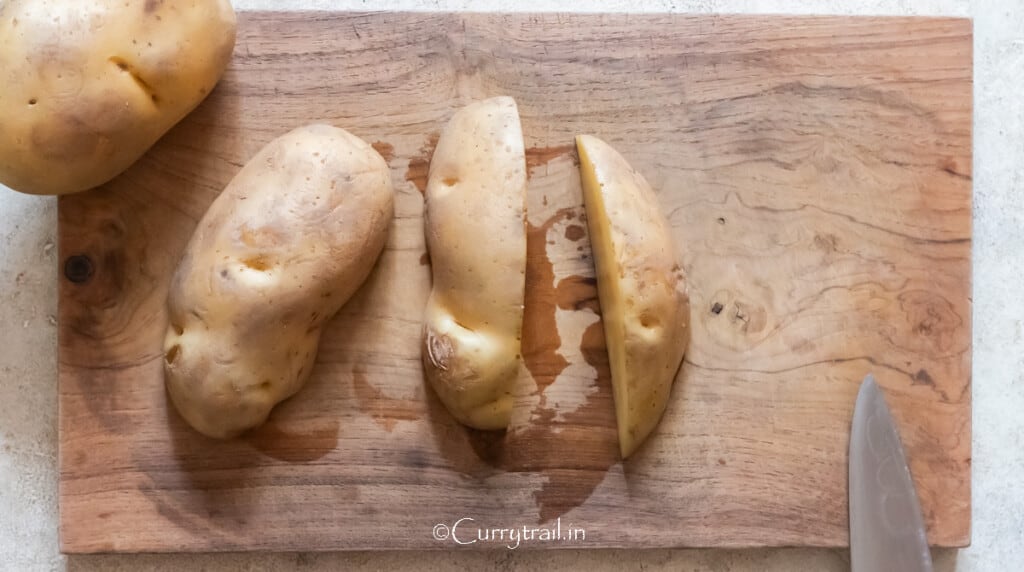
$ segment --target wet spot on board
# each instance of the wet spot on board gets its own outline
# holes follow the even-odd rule
[[[384,158],[384,159],[389,165],[395,156],[394,146],[384,141],[376,141],[370,145]]]
[[[568,240],[573,241],[578,241],[584,237],[586,233],[582,226],[578,225],[568,225],[565,230],[565,236]]]
[[[556,294],[554,267],[547,253],[547,233],[554,225],[573,216],[572,209],[565,207],[540,226],[527,225],[527,254],[526,289],[522,339],[522,351],[525,364],[536,382],[540,393],[553,382],[569,364],[557,350],[562,346],[555,318],[558,301]]]
[[[528,174],[532,174],[532,170],[546,165],[557,158],[565,156],[570,158],[575,165],[579,165],[578,153],[576,149],[575,145],[561,145],[563,146],[540,147],[533,147],[525,149],[525,155],[527,170]]]
[[[327,376],[311,376],[305,383],[301,391],[273,408],[266,423],[243,435],[241,440],[248,443],[259,452],[275,459],[292,463],[308,463],[321,459],[337,449],[340,432],[340,418],[333,415],[322,415],[323,408],[319,405],[330,400],[334,385]],[[300,358],[302,362],[311,364],[308,352]]]
[[[596,278],[577,275],[573,275],[560,280],[556,290],[557,294],[558,308],[565,310],[581,311],[587,309],[600,316],[600,308]]]
[[[353,371],[353,389],[358,407],[364,412],[369,414],[376,423],[390,433],[394,430],[400,421],[415,422],[426,416],[421,399],[412,399],[392,398],[387,396],[377,387],[370,383],[368,376],[364,369],[357,365]]]
[[[576,275],[566,277],[554,284],[554,270],[547,251],[547,233],[554,225],[574,217],[573,209],[562,209],[539,227],[528,226],[527,311],[524,320],[524,357],[541,393],[541,400],[529,427],[511,435],[505,444],[507,466],[514,470],[539,472],[546,477],[543,486],[535,494],[541,522],[548,522],[583,504],[604,479],[608,470],[619,461],[619,454],[607,354],[602,324],[599,320],[588,326],[581,337],[580,348],[584,361],[597,371],[596,390],[589,393],[580,407],[556,420],[555,410],[547,407],[544,391],[570,364],[559,351],[562,341],[559,336],[555,316],[557,309],[600,313],[595,278]]]
[[[336,448],[339,434],[339,426],[336,422],[324,427],[315,428],[301,433],[284,430],[274,418],[272,412],[270,420],[245,436],[245,440],[262,453],[276,459],[292,463],[304,463],[318,460],[332,451]]]
[[[414,184],[421,194],[425,194],[428,179],[430,162],[439,139],[439,134],[435,133],[428,136],[427,140],[421,147],[418,155],[411,158],[409,162],[406,174],[406,180]]]
[[[596,390],[589,393],[581,406],[556,421],[554,409],[541,409],[529,428],[522,432],[514,434],[506,445],[507,450],[520,452],[521,458],[514,460],[516,469],[538,472],[545,476],[544,485],[534,493],[541,523],[549,522],[583,504],[604,479],[607,471],[619,461],[619,453],[607,354],[602,323],[598,321],[590,325],[583,333],[580,349],[585,361],[597,371]],[[580,301],[571,301],[569,305],[578,306]]]
[[[575,208],[564,208],[539,226],[528,224],[526,286],[522,344],[523,359],[537,386],[541,401],[531,413],[529,425],[512,432],[475,430],[459,425],[444,408],[432,390],[428,392],[427,402],[436,440],[448,465],[470,478],[481,479],[501,472],[536,473],[542,476],[542,485],[534,494],[541,523],[549,522],[586,502],[612,466],[620,461],[607,355],[602,324],[599,320],[587,327],[580,340],[580,351],[584,361],[597,371],[596,387],[588,392],[584,402],[574,411],[557,415],[555,409],[548,406],[545,391],[571,364],[561,352],[562,342],[555,317],[559,309],[599,313],[596,279],[575,275],[556,281],[553,264],[548,253],[548,234],[558,224],[576,218]]]

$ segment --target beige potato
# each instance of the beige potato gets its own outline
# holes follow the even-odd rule
[[[25,193],[58,195],[83,191],[102,184],[124,171],[209,94],[221,76],[231,56],[235,40],[236,17],[228,0],[177,1],[173,0],[8,0],[0,5],[0,183]]]
[[[383,248],[393,212],[393,192],[387,163],[371,146],[345,130],[325,125],[312,125],[295,130],[271,142],[252,158],[216,199],[198,225],[172,280],[169,293],[169,325],[165,340],[165,380],[170,399],[184,419],[199,432],[217,438],[229,438],[263,423],[274,406],[300,390],[312,370],[323,325],[336,313],[366,279]]]
[[[674,380],[681,364],[689,337],[689,298],[669,226],[654,192],[646,181],[622,156],[606,143],[592,136],[577,136],[586,213],[598,277],[597,286],[610,362],[621,455],[627,458],[642,444],[659,422],[666,408]]]
[[[526,198],[526,172],[524,144],[517,107],[511,97],[498,97],[470,104],[453,115],[441,135],[431,161],[426,192],[425,233],[432,264],[433,287],[428,300],[423,331],[423,361],[427,379],[447,408],[461,423],[481,430],[505,429],[511,420],[513,388],[521,365],[521,337],[525,284],[526,250],[525,204]]]

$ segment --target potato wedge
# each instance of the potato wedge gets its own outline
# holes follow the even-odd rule
[[[506,429],[511,420],[513,388],[520,368],[526,258],[526,230],[525,225],[526,175],[525,152],[517,106],[511,97],[498,97],[471,104],[455,113],[441,134],[431,162],[426,193],[425,232],[432,265],[433,283],[425,315],[422,356],[427,379],[446,407],[461,423],[482,430]]]
[[[598,277],[597,286],[610,362],[621,455],[625,458],[634,453],[656,426],[665,411],[676,374],[680,367],[689,337],[689,301],[685,279],[680,268],[671,232],[656,195],[644,178],[613,148],[596,137],[583,135],[576,138],[588,225]]]
[[[58,195],[83,191],[105,183],[129,167],[212,91],[231,57],[235,41],[236,19],[229,0],[196,0],[191,2],[102,0],[11,0],[0,3],[0,102],[0,182],[23,193]]]
[[[297,392],[309,377],[315,359],[322,328],[366,279],[383,248],[393,212],[393,192],[387,163],[370,145],[345,130],[325,125],[305,126],[275,139],[253,157],[214,201],[193,234],[171,283],[168,300],[169,324],[165,340],[165,380],[170,399],[184,419],[198,431],[210,437],[229,438],[263,423],[276,404]]]

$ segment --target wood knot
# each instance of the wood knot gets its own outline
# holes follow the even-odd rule
[[[751,339],[763,334],[767,329],[769,322],[768,310],[760,303],[747,299],[742,298],[735,292],[727,290],[722,290],[712,296],[705,319],[711,331],[723,336],[723,340],[731,340],[731,344],[746,344]]]
[[[732,312],[730,314],[730,320],[739,330],[746,334],[754,334],[763,330],[767,323],[767,314],[764,308],[747,302],[737,300],[733,304]]]
[[[836,252],[838,247],[838,238],[833,233],[815,234],[813,241],[815,247],[827,253]]]
[[[935,381],[928,372],[928,371],[924,369],[920,369],[917,373],[913,375],[912,385],[926,385],[930,387],[935,387]]]
[[[915,290],[902,293],[898,298],[901,308],[905,315],[908,326],[915,338],[906,339],[913,344],[922,344],[944,351],[948,350],[955,344],[956,332],[963,327],[963,320],[960,316],[951,302],[934,293],[921,290]]]
[[[79,284],[87,282],[94,275],[94,266],[90,258],[86,255],[75,255],[70,257],[65,261],[64,268],[64,274],[67,279],[73,283]]]

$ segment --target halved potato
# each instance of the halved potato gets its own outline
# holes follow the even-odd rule
[[[426,377],[449,411],[463,424],[483,430],[505,429],[511,420],[512,394],[521,362],[521,336],[525,287],[526,247],[525,209],[526,183],[525,152],[517,106],[511,97],[497,97],[472,104],[455,113],[442,133],[431,161],[426,191],[425,232],[432,264],[433,286],[428,302],[423,331],[423,360]]]
[[[583,135],[576,138],[588,225],[598,277],[597,285],[610,363],[621,455],[627,458],[643,443],[662,417],[689,338],[689,298],[670,230],[655,193],[646,181],[621,155],[605,142],[593,136]]]

